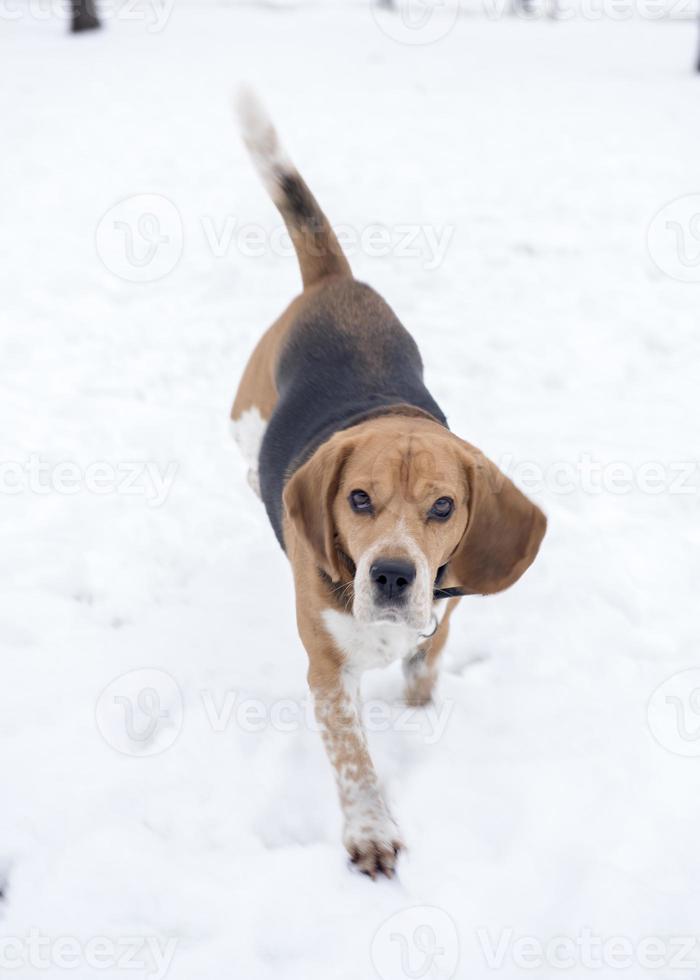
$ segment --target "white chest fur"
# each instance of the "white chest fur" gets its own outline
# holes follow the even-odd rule
[[[420,641],[420,636],[417,630],[398,624],[375,624],[358,622],[354,616],[331,609],[325,609],[322,614],[325,627],[346,659],[347,666],[353,671],[360,672],[369,669],[383,667],[414,652]]]

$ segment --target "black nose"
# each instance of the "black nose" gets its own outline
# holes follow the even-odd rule
[[[370,569],[370,576],[379,595],[380,601],[400,600],[404,599],[406,593],[416,576],[415,566],[409,562],[397,559],[387,559],[376,562]]]

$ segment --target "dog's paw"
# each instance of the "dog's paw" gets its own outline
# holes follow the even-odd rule
[[[390,878],[394,877],[398,855],[404,846],[396,824],[388,815],[378,820],[376,819],[361,820],[345,827],[344,842],[354,868],[374,879],[380,874]]]
[[[374,841],[369,839],[360,842],[349,852],[351,861],[354,867],[374,880],[380,874],[390,878],[394,876],[397,859],[403,845],[398,841],[387,843],[383,841]]]

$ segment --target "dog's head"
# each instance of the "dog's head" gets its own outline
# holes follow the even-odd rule
[[[284,492],[284,504],[291,523],[312,549],[317,566],[337,585],[352,585],[353,615],[363,622],[397,622],[419,630],[429,627],[435,586],[451,585],[470,595],[499,592],[514,583],[533,562],[546,529],[546,517],[488,460],[476,449],[430,419],[384,416],[335,434],[292,476]]]

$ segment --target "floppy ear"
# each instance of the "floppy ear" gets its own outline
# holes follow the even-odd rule
[[[457,550],[450,561],[451,576],[457,578],[465,592],[484,595],[502,591],[517,581],[534,560],[546,530],[546,517],[499,469],[477,450],[463,442],[463,455],[469,491],[468,498],[469,515],[466,529]]]
[[[336,582],[341,575],[335,543],[336,530],[333,515],[333,505],[339,486],[343,468],[353,449],[353,443],[343,434],[339,434],[320,447],[291,477],[283,493],[283,500],[286,511],[296,530],[311,544],[318,566]]]

